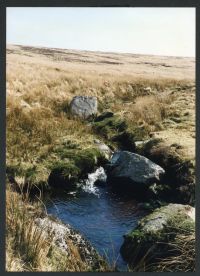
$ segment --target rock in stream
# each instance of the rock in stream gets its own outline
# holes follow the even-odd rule
[[[132,189],[136,192],[140,192],[146,190],[153,184],[159,182],[161,178],[165,173],[164,169],[159,166],[143,156],[131,152],[125,151],[118,151],[120,152],[115,152],[111,160],[109,165],[107,166],[107,170],[108,182],[112,185],[125,190],[128,189]]]
[[[39,218],[35,219],[35,222],[37,226],[44,230],[48,238],[49,235],[53,235],[53,244],[59,248],[66,256],[70,255],[70,243],[77,247],[81,258],[83,262],[87,263],[88,265],[94,269],[98,269],[104,261],[103,259],[97,252],[89,242],[86,238],[85,238],[76,230],[72,228],[69,224],[65,224],[60,221],[57,219],[49,217],[45,217],[43,218]]]
[[[132,231],[124,236],[124,242],[120,250],[123,258],[128,262],[129,266],[133,268],[138,271],[142,271],[143,268],[141,266],[153,264],[157,261],[162,260],[159,258],[164,258],[176,253],[171,245],[172,244],[176,244],[177,240],[176,237],[180,237],[183,235],[187,236],[188,235],[194,234],[195,227],[194,220],[194,208],[188,205],[174,204],[170,204],[155,210],[150,214],[145,217],[139,221],[138,226]]]

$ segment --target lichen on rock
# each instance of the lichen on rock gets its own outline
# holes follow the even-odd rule
[[[140,267],[146,265],[150,266],[154,263],[159,262],[160,259],[170,256],[172,254],[170,244],[175,241],[176,237],[181,234],[185,233],[189,234],[194,233],[195,227],[194,221],[191,216],[191,212],[194,208],[188,205],[174,204],[170,204],[157,209],[147,216],[140,220],[136,228],[132,231],[124,236],[124,242],[120,250],[123,257],[128,263],[130,267],[135,270],[141,271],[142,267]]]
[[[86,238],[76,230],[72,228],[69,224],[65,224],[58,220],[52,217],[46,217],[42,218],[38,218],[34,220],[37,226],[44,230],[47,238],[50,234],[53,237],[51,246],[56,248],[62,252],[65,256],[70,256],[71,252],[71,246],[76,247],[80,256],[82,261],[87,265],[93,269],[98,270],[105,261],[97,252],[92,246]]]
[[[107,167],[108,182],[113,186],[120,188],[124,190],[133,190],[136,196],[140,193],[144,194],[149,188],[152,184],[160,182],[160,180],[165,173],[164,169],[150,160],[143,156],[133,153],[126,151],[120,151],[114,153],[110,162]]]

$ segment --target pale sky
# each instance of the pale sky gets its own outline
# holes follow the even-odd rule
[[[96,51],[119,52],[141,54],[168,55],[169,56],[195,56],[195,8],[52,8],[7,8],[7,43],[34,46],[40,46],[58,48],[88,50]]]

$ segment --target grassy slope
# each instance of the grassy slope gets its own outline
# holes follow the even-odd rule
[[[195,135],[194,130],[194,99],[195,95],[194,80],[194,60],[187,58],[176,58],[107,53],[98,53],[86,52],[28,48],[16,46],[9,46],[7,58],[7,166],[16,168],[13,173],[16,174],[16,169],[29,170],[32,174],[32,169],[37,172],[34,176],[35,183],[41,181],[46,182],[50,171],[49,166],[60,158],[55,149],[63,143],[70,148],[77,147],[81,149],[92,148],[94,145],[93,141],[96,135],[90,125],[72,118],[68,112],[69,103],[75,95],[96,95],[99,103],[99,111],[111,110],[126,121],[130,129],[136,129],[139,134],[138,139],[148,138],[149,134],[165,138],[167,141],[183,145],[182,154],[194,160]],[[24,262],[24,258],[17,253],[19,248],[13,248],[12,237],[8,234],[8,263],[16,262],[15,270],[20,270],[25,266],[19,264]],[[26,179],[22,171],[16,177],[17,182],[23,184]],[[151,87],[152,92],[148,95],[145,91],[145,87]],[[37,265],[34,270],[46,269]],[[12,266],[8,266],[8,270],[13,270]],[[11,233],[9,227],[8,223],[8,233]]]

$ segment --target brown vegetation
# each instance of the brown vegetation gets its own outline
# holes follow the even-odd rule
[[[9,271],[67,271],[92,271],[95,269],[84,261],[80,255],[78,247],[70,239],[67,241],[69,253],[69,256],[53,243],[53,233],[48,233],[48,237],[45,229],[38,227],[35,221],[36,216],[37,217],[45,216],[41,199],[38,198],[31,202],[28,194],[19,194],[13,191],[8,188],[6,194],[7,194],[6,201],[6,249],[6,270]],[[112,269],[102,259],[101,263],[101,267],[96,270],[98,271],[111,271]]]

